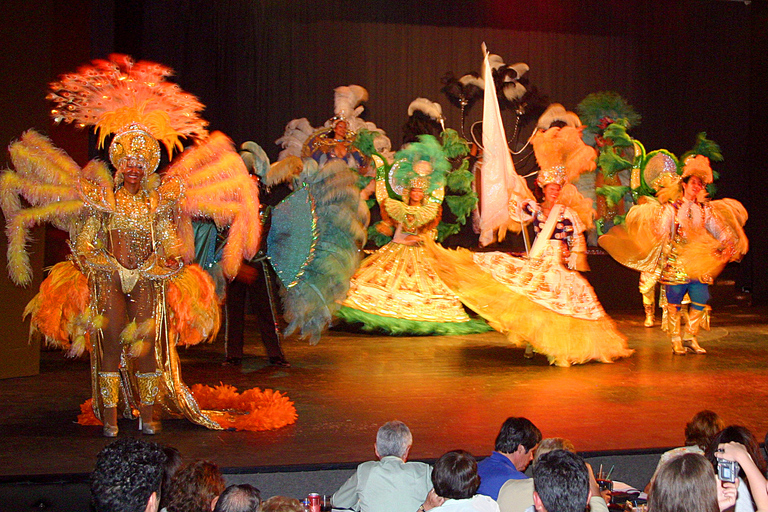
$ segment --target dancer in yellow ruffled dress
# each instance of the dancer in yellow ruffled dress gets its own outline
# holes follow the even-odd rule
[[[539,132],[532,139],[536,157],[541,169],[536,182],[543,190],[544,199],[541,205],[527,198],[512,197],[509,202],[510,219],[525,222],[532,220],[537,236],[527,258],[517,258],[500,252],[474,253],[466,250],[450,251],[431,245],[432,262],[442,279],[461,300],[517,345],[530,344],[533,350],[546,355],[551,363],[560,366],[584,363],[591,360],[609,362],[634,353],[626,345],[625,337],[617,331],[613,322],[606,314],[589,284],[576,270],[586,270],[586,244],[582,233],[592,222],[593,212],[590,200],[583,198],[569,181],[595,168],[595,152],[581,141],[579,129],[567,126]]]
[[[247,410],[235,415],[222,409],[239,409],[233,389],[197,390],[207,406],[221,410],[204,410],[182,380],[176,345],[190,345],[214,338],[220,325],[219,306],[211,277],[197,265],[190,264],[195,255],[191,217],[210,217],[230,231],[221,266],[226,276],[234,276],[243,258],[253,257],[259,245],[258,192],[232,142],[221,133],[208,134],[199,112],[203,107],[196,98],[165,79],[172,70],[153,62],[133,62],[127,56],[113,55],[109,61],[96,61],[52,84],[51,98],[58,106],[52,113],[56,120],[95,126],[101,148],[110,134],[109,158],[116,171],[114,178],[105,164],[94,159],[83,169],[46,138],[31,130],[10,146],[14,168],[1,177],[2,206],[9,228],[9,274],[17,284],[27,285],[32,277],[25,246],[30,227],[47,220],[70,233],[71,259],[55,265],[24,313],[31,315],[32,328],[41,332],[49,344],[66,349],[74,356],[90,351],[93,413],[103,424],[103,435],[114,438],[118,432],[118,409],[128,418],[139,417],[142,433],[153,434],[160,430],[159,409],[212,429],[232,428],[275,428],[295,421],[295,408],[285,397],[269,395],[264,401],[249,394]],[[180,137],[192,138],[197,143],[171,162],[161,178],[155,173],[161,157],[160,141],[170,153],[182,147]],[[280,418],[260,422],[258,407],[271,406]],[[23,208],[21,196],[30,204]]]
[[[382,216],[394,230],[393,240],[365,259],[352,279],[349,293],[337,315],[348,323],[361,323],[366,330],[382,330],[392,334],[432,334],[441,335],[474,333],[490,330],[485,323],[469,317],[460,300],[447,288],[424,255],[423,243],[433,241],[436,236],[444,193],[445,175],[451,167],[439,143],[432,135],[422,135],[419,142],[412,143],[397,153],[391,180],[402,195],[402,200],[390,197],[387,188],[386,166],[380,166],[377,172],[376,196],[382,208]]]

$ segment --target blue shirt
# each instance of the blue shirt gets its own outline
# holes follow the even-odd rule
[[[498,452],[494,451],[490,456],[478,463],[478,474],[481,480],[480,487],[476,493],[486,495],[496,500],[498,499],[499,490],[506,481],[512,479],[526,479],[528,477],[517,469],[509,458]]]

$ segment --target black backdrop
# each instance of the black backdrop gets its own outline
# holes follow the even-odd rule
[[[332,115],[334,87],[356,83],[369,89],[366,117],[387,131],[397,146],[409,101],[420,95],[442,103],[449,126],[458,127],[460,113],[440,94],[440,79],[448,70],[457,75],[480,68],[482,41],[509,63],[522,61],[530,65],[529,79],[543,94],[571,109],[588,93],[611,89],[623,95],[644,118],[633,134],[650,150],[663,147],[679,154],[690,148],[697,132],[704,131],[721,144],[726,161],[716,167],[721,174],[718,195],[739,198],[751,213],[747,228],[752,243],[749,255],[735,270],[740,285],[751,289],[758,302],[768,298],[765,268],[766,204],[761,199],[766,167],[761,149],[765,147],[768,92],[764,82],[768,65],[768,4],[764,1],[697,0],[666,2],[647,0],[612,1],[582,0],[426,0],[419,2],[392,1],[222,0],[46,0],[34,2],[9,2],[23,12],[36,4],[45,24],[6,24],[7,36],[20,41],[2,61],[15,63],[13,78],[3,77],[7,88],[34,88],[36,93],[25,100],[38,116],[3,111],[3,144],[30,125],[51,133],[65,149],[81,144],[70,130],[54,130],[39,119],[46,109],[39,77],[73,69],[75,58],[104,56],[115,51],[165,63],[176,70],[179,84],[202,99],[212,128],[222,130],[238,143],[254,139],[274,158],[278,150],[274,143],[290,118],[307,117],[316,126]],[[24,41],[42,44],[50,59],[32,62]],[[470,121],[480,116],[480,103],[470,114]]]

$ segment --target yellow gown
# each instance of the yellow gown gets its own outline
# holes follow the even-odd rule
[[[563,255],[564,239],[550,239],[559,213],[554,211],[539,235],[528,259],[514,257],[501,252],[473,253],[465,249],[447,250],[433,244],[427,245],[431,261],[443,281],[463,302],[486,320],[495,329],[505,334],[513,344],[520,346],[530,343],[534,350],[547,356],[551,364],[562,366],[585,363],[592,360],[607,363],[632,354],[633,350],[627,347],[626,340],[603,309],[590,285],[580,274],[565,267]],[[576,220],[576,214],[563,206],[563,216]]]

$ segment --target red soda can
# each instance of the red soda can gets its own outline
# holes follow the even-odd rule
[[[318,493],[311,493],[308,495],[309,505],[309,512],[320,512],[321,509],[320,496]]]

